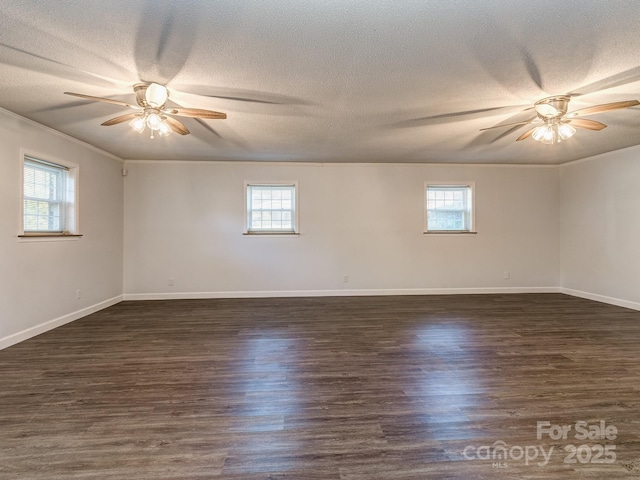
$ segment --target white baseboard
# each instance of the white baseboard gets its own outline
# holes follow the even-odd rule
[[[73,321],[91,314],[123,301],[123,296],[120,295],[71,313],[45,322],[0,339],[0,350],[4,349],[23,341]]]
[[[604,303],[640,311],[640,303],[625,300],[592,293],[576,290],[566,288],[562,287],[559,292],[569,295],[599,302]]]
[[[339,290],[304,290],[270,291],[234,291],[200,292],[152,293],[130,293],[123,296],[123,300],[157,300],[190,299],[235,298],[293,297],[349,296],[379,296],[402,295],[443,295],[466,294],[537,293],[559,293],[560,289],[556,287],[489,287],[485,288],[426,288],[404,289],[361,289]]]

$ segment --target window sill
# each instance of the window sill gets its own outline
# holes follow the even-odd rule
[[[257,237],[263,237],[267,236],[278,237],[296,237],[300,236],[300,232],[244,232],[242,236]]]
[[[426,231],[428,232],[423,232],[423,235],[452,235],[456,236],[465,235],[477,235],[478,231]]]
[[[25,242],[34,241],[53,241],[76,240],[80,239],[84,235],[80,234],[73,234],[51,233],[27,233],[19,235],[18,236],[19,241]]]

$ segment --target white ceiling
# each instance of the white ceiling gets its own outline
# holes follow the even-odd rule
[[[640,98],[640,2],[636,0],[276,0],[174,0],[3,0],[0,9],[0,106],[127,159],[248,160],[335,162],[440,162],[557,164],[640,143],[640,106],[589,117],[610,125],[600,132],[581,130],[571,139],[558,145],[546,145],[530,140],[514,142],[527,127],[497,129],[482,133],[480,128],[531,118],[534,101],[552,94],[573,93],[570,110],[601,103]],[[192,135],[152,139],[132,131],[126,123],[105,128],[99,123],[126,112],[122,107],[65,96],[65,90],[133,102],[132,85],[142,80],[166,84],[178,105],[227,112],[228,120],[184,120]]]

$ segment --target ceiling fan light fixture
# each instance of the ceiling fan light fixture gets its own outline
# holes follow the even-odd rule
[[[554,95],[556,96],[547,97],[538,101],[534,105],[535,111],[541,118],[545,119],[560,118],[567,113],[570,96],[566,95]]]
[[[536,104],[535,107],[536,112],[540,115],[544,117],[552,117],[558,115],[558,110],[554,106],[549,104],[542,103],[540,104]]]
[[[138,133],[142,133],[145,129],[146,125],[146,121],[144,117],[143,116],[139,116],[135,118],[128,124],[132,127],[132,129]]]
[[[220,112],[198,108],[172,107],[167,107],[166,103],[170,93],[164,85],[143,82],[132,85],[136,100],[136,105],[125,102],[108,98],[98,97],[79,93],[65,92],[65,94],[89,100],[112,104],[130,108],[138,112],[129,113],[112,118],[103,122],[101,126],[110,126],[128,122],[132,129],[139,133],[143,133],[148,127],[150,131],[150,138],[155,138],[156,133],[163,138],[174,132],[183,136],[190,133],[187,127],[172,116],[195,118],[212,119],[227,119],[227,114]]]
[[[158,128],[159,134],[161,137],[165,137],[169,135],[171,132],[171,130],[167,123],[163,120]]]
[[[532,138],[535,140],[545,144],[554,144],[559,143],[572,137],[576,133],[576,129],[568,123],[546,123],[546,124],[536,127],[532,134]]]
[[[543,142],[544,138],[544,137],[548,135],[548,125],[543,125],[535,128],[532,134],[532,138],[537,141],[542,142]]]
[[[166,102],[168,98],[169,94],[167,88],[161,85],[154,83],[150,83],[146,89],[145,94],[145,98],[148,105],[155,108],[161,108]]]
[[[537,100],[534,105],[537,116],[528,120],[514,123],[504,123],[479,130],[483,131],[495,128],[518,127],[525,125],[538,124],[538,126],[533,126],[520,135],[516,140],[518,142],[531,137],[536,141],[547,144],[559,143],[572,137],[576,132],[576,128],[599,131],[607,127],[604,123],[579,117],[634,107],[640,105],[640,100],[629,100],[591,106],[568,112],[568,105],[571,99],[571,95],[558,95]]]
[[[549,124],[545,124],[536,128],[532,134],[532,138],[535,140],[545,144],[552,144],[557,143],[558,134],[556,125]]]
[[[171,133],[171,129],[164,116],[155,112],[147,112],[133,119],[129,124],[132,128],[132,129],[138,133],[143,133],[148,127],[151,133],[150,138],[155,138],[155,134],[157,133],[162,137],[166,137]]]
[[[163,122],[163,121],[160,115],[156,113],[149,113],[146,117],[146,123],[148,127],[152,130],[158,130]]]
[[[557,126],[559,141],[565,140],[571,137],[576,133],[576,129],[571,125],[568,123],[562,123]]]

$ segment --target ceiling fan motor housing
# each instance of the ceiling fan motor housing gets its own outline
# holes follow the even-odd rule
[[[145,83],[139,83],[135,84],[133,88],[136,96],[136,101],[138,105],[144,108],[148,106],[146,99],[146,91],[149,84]]]
[[[162,109],[163,108],[169,95],[169,92],[167,88],[161,85],[154,83],[137,83],[133,87],[138,105],[144,108],[149,107]]]
[[[566,115],[568,109],[568,105],[571,97],[567,95],[556,95],[539,100],[535,104],[535,109],[539,117],[544,120],[553,119],[558,119]]]

